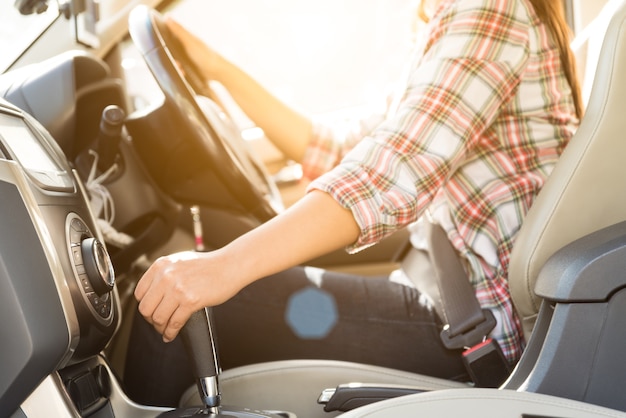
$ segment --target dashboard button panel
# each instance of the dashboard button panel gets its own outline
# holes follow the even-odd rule
[[[87,226],[77,214],[69,213],[67,220],[67,236],[69,250],[76,279],[84,300],[92,314],[102,323],[107,325],[111,323],[113,315],[112,300],[111,294],[115,283],[114,272],[110,258],[103,244],[95,237]]]

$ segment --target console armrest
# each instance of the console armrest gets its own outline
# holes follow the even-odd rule
[[[548,300],[559,302],[589,302],[606,300],[615,290],[626,286],[626,222],[621,222],[585,236],[565,246],[550,257],[540,272],[535,287],[536,294]]]

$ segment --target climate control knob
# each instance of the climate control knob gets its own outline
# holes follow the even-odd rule
[[[100,296],[104,295],[112,291],[115,283],[115,276],[111,260],[103,244],[95,238],[91,237],[82,240],[80,245],[84,268],[89,281],[96,294]]]

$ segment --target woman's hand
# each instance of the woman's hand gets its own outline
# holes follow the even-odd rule
[[[139,282],[135,290],[135,296],[139,302],[139,310],[142,315],[162,335],[165,342],[172,341],[189,318],[194,312],[207,306],[214,306],[222,303],[236,294],[244,286],[238,287],[236,277],[227,277],[223,268],[228,264],[219,261],[218,253],[182,252],[160,258],[149,268]]]
[[[203,307],[219,305],[232,297],[250,283],[354,242],[358,238],[360,230],[350,210],[344,208],[324,192],[312,191],[284,212],[262,225],[245,234],[218,250],[206,253],[194,252],[183,252],[159,258],[146,272],[135,289],[135,296],[139,302],[139,313],[161,333],[165,342],[173,340],[192,314]]]
[[[211,48],[199,38],[190,32],[172,18],[165,16],[165,23],[172,34],[178,39],[185,50],[189,58],[200,73],[206,80],[215,80],[220,81],[219,78],[220,69],[223,65],[224,61],[223,57]]]
[[[165,18],[166,25],[174,36],[180,41],[201,77],[208,81],[214,80],[226,88],[230,95],[244,112],[288,158],[297,161],[301,161],[312,135],[313,127],[310,119],[284,103],[253,79],[250,75],[205,44],[202,40],[191,33],[169,16]]]

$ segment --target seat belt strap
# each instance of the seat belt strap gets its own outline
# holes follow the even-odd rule
[[[510,367],[497,342],[486,337],[496,325],[495,317],[490,310],[481,308],[456,249],[451,244],[444,229],[440,225],[425,221],[423,226],[427,241],[427,251],[432,271],[429,275],[437,284],[427,284],[437,295],[430,295],[435,302],[435,307],[445,325],[440,335],[444,346],[449,349],[467,349],[464,353],[464,361],[470,375],[478,387],[496,387],[510,374]],[[411,266],[411,252],[421,251],[411,247],[402,264],[402,268],[408,276],[422,282],[430,278],[415,278],[419,266]]]
[[[440,225],[425,221],[425,228],[428,246],[428,254],[434,270],[442,306],[441,307],[442,320],[447,324],[441,336],[447,348],[461,348],[477,344],[489,333],[495,324],[495,318],[492,324],[489,317],[493,318],[493,314],[483,311],[476,298],[475,293],[457,252],[450,242],[445,231]],[[492,326],[482,335],[460,337],[482,324],[486,324],[476,331],[481,335],[485,327]]]

